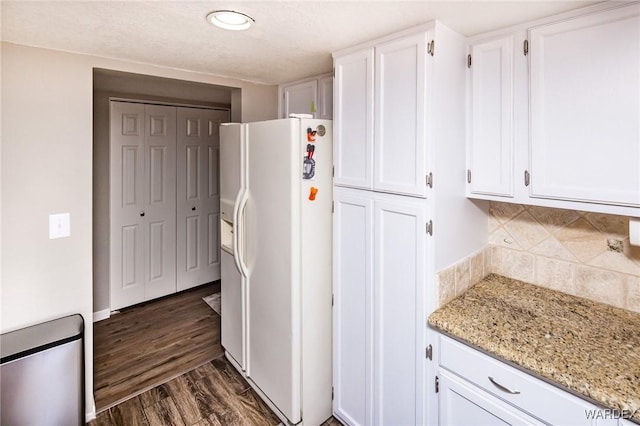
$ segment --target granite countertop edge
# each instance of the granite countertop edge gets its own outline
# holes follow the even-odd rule
[[[429,316],[428,324],[441,333],[550,384],[601,407],[627,411],[635,414],[628,420],[640,424],[640,314],[635,313],[509,278],[491,274]],[[627,371],[621,367],[628,358],[632,367]],[[612,347],[618,350],[612,356]]]

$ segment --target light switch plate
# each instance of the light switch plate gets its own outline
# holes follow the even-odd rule
[[[63,213],[61,214],[57,214],[49,215],[49,239],[53,239],[65,237],[70,237],[70,213]]]

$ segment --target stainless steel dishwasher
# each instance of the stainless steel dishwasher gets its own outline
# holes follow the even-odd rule
[[[0,425],[84,425],[84,325],[82,317],[76,314],[0,335]]]

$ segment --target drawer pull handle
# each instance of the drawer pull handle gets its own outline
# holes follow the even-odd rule
[[[510,389],[502,385],[497,382],[490,376],[488,376],[489,379],[493,385],[494,385],[501,390],[508,393],[513,394],[520,394],[520,391]]]

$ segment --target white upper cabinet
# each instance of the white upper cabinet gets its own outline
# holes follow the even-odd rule
[[[372,189],[373,132],[374,48],[366,48],[340,57],[335,58],[334,105],[334,184],[338,185],[369,189]]]
[[[529,31],[530,37],[531,196],[633,206],[640,205],[640,7],[635,5],[533,28]]]
[[[544,19],[533,24],[524,24],[507,32],[474,37],[468,44],[471,65],[468,71],[467,160],[467,196],[476,198],[640,217],[640,3],[611,5],[607,4]]]
[[[279,85],[279,118],[287,118],[291,114],[310,114],[313,118],[328,119],[333,119],[333,77],[330,75],[324,75]]]
[[[514,197],[514,175],[513,171],[514,149],[513,111],[514,87],[514,36],[510,34],[505,36],[471,44],[468,65],[470,69],[470,114],[469,121],[470,129],[468,145],[468,191],[472,194],[484,194],[508,197]]]
[[[425,99],[427,42],[425,32],[376,45],[375,50],[375,117],[374,168],[374,189],[382,191],[424,197],[426,192],[425,177]]]
[[[335,175],[334,184],[391,193],[422,197],[426,197],[426,96],[429,71],[427,64],[429,31],[416,33],[379,43],[367,48],[335,57],[335,119],[336,135],[334,143]]]

